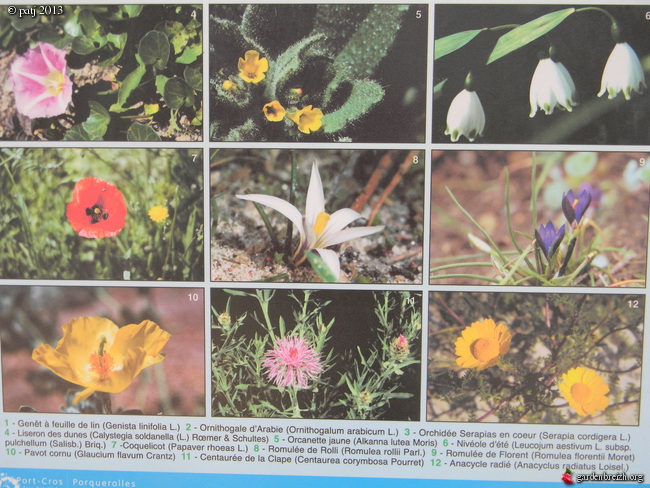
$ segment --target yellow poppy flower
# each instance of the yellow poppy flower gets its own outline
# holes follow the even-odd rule
[[[151,220],[158,223],[162,222],[169,217],[169,213],[166,207],[159,205],[155,205],[148,211],[148,215]]]
[[[286,115],[286,111],[279,102],[276,100],[264,105],[263,110],[267,120],[274,122],[282,121]]]
[[[298,129],[305,134],[309,134],[310,132],[317,131],[322,125],[323,112],[318,108],[312,108],[312,104],[293,113],[287,113],[288,118],[298,125]]]
[[[472,323],[470,327],[466,327],[462,332],[461,336],[455,341],[455,352],[458,357],[456,361],[459,366],[466,368],[475,368],[480,371],[497,364],[501,356],[505,355],[510,350],[511,334],[507,326],[503,323],[495,324],[493,319],[488,318],[484,320]]]
[[[131,324],[120,328],[109,319],[94,317],[83,317],[73,319],[62,326],[63,336],[54,350],[49,344],[42,344],[32,352],[32,359],[69,382],[80,385],[87,388],[74,396],[74,404],[86,399],[96,391],[118,393],[126,389],[140,372],[147,367],[160,362],[165,358],[160,352],[170,338],[170,334],[151,321],[146,320],[138,324]]]
[[[238,64],[239,75],[245,82],[257,84],[265,78],[265,74],[269,68],[268,60],[265,58],[261,58],[258,52],[254,50],[248,50],[245,54],[243,59],[239,57]]]
[[[565,399],[574,410],[581,416],[592,415],[605,409],[609,404],[609,398],[604,396],[609,392],[610,388],[596,372],[583,367],[571,368],[567,373],[562,375],[563,383],[559,384],[559,389]]]

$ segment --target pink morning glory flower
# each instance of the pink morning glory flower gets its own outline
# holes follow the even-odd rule
[[[306,388],[308,380],[315,380],[322,371],[322,367],[319,354],[301,337],[288,337],[276,340],[276,348],[266,352],[262,366],[267,369],[268,378],[278,386],[300,388]]]
[[[72,83],[67,73],[66,52],[49,44],[40,42],[35,48],[30,49],[23,55],[14,60],[11,66],[11,75],[17,111],[30,118],[52,117],[64,113],[71,101],[72,93]]]

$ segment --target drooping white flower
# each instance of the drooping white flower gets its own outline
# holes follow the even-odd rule
[[[614,47],[607,61],[602,75],[601,86],[598,96],[602,96],[606,91],[609,99],[615,98],[619,92],[623,92],[626,100],[630,100],[631,96],[631,90],[641,93],[641,87],[646,87],[644,72],[639,59],[632,47],[626,42],[619,42]]]
[[[531,111],[529,115],[532,119],[537,112],[538,108],[543,110],[547,116],[552,114],[555,106],[559,105],[570,112],[576,104],[574,97],[576,88],[571,76],[563,64],[548,57],[540,60],[535,70],[531,81],[530,90],[530,98]]]
[[[447,115],[445,135],[450,135],[452,143],[458,141],[461,135],[466,137],[472,143],[477,136],[481,136],[485,126],[485,114],[479,98],[475,91],[471,91],[467,89],[463,89],[451,102]]]
[[[337,279],[340,274],[340,264],[338,254],[331,250],[325,248],[350,240],[366,236],[383,230],[384,226],[374,226],[350,228],[346,229],[349,224],[362,217],[358,212],[349,208],[340,209],[330,215],[324,210],[324,191],[316,162],[314,161],[307,193],[304,217],[294,205],[277,197],[262,194],[236,195],[238,198],[255,202],[269,207],[281,213],[291,221],[298,230],[300,237],[299,244],[293,256],[293,260],[298,264],[305,260],[305,252],[313,250],[318,253]]]

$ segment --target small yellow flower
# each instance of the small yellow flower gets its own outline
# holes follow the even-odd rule
[[[488,318],[484,320],[472,323],[470,327],[466,327],[462,332],[461,336],[455,341],[455,352],[458,357],[456,361],[459,366],[466,368],[475,368],[480,371],[497,364],[501,356],[505,355],[510,349],[511,334],[507,326],[503,323],[495,324],[493,319]]]
[[[148,215],[151,220],[158,223],[162,222],[168,218],[169,214],[167,209],[165,206],[157,205],[151,208],[148,212]]]
[[[609,399],[606,395],[610,389],[601,377],[597,375],[595,371],[587,369],[583,367],[571,368],[567,373],[562,375],[563,383],[559,384],[559,389],[565,399],[574,410],[581,416],[592,415],[605,409],[609,404]]]
[[[239,58],[238,65],[239,75],[245,82],[257,84],[265,78],[265,74],[269,68],[268,60],[265,57],[260,59],[258,51],[250,50],[244,54],[244,59]]]
[[[237,84],[230,80],[225,80],[222,84],[222,88],[227,91],[232,91],[237,90]]]
[[[279,102],[276,100],[264,105],[263,110],[266,117],[268,121],[275,122],[282,121],[286,115],[286,111]]]
[[[58,343],[55,349],[48,344],[42,344],[33,351],[32,359],[69,382],[80,385],[87,388],[74,396],[74,404],[86,399],[96,391],[118,393],[126,389],[143,369],[160,362],[165,358],[160,353],[171,336],[152,321],[146,320],[138,324],[131,324],[120,328],[109,319],[94,317],[74,318],[62,327],[63,337]]]
[[[318,108],[313,108],[311,104],[293,113],[287,113],[288,118],[298,125],[298,129],[303,133],[308,134],[319,129],[322,125],[323,112]]]

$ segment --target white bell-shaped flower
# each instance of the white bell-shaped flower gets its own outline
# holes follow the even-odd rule
[[[481,136],[485,126],[485,114],[479,98],[475,91],[471,91],[467,89],[463,89],[452,101],[447,114],[445,135],[450,135],[452,143],[458,141],[461,135],[466,137],[472,143],[477,136]]]
[[[531,81],[530,90],[530,101],[531,111],[529,116],[533,118],[539,108],[547,115],[552,114],[555,107],[559,105],[571,113],[572,107],[576,105],[575,98],[575,85],[570,74],[561,62],[556,62],[549,57],[540,60],[535,70]]]
[[[602,96],[607,91],[609,99],[615,98],[619,92],[623,92],[626,100],[630,100],[632,90],[641,93],[642,87],[646,88],[645,78],[643,69],[639,59],[632,47],[626,42],[619,42],[614,47],[607,61],[602,75],[601,86],[598,96]]]

